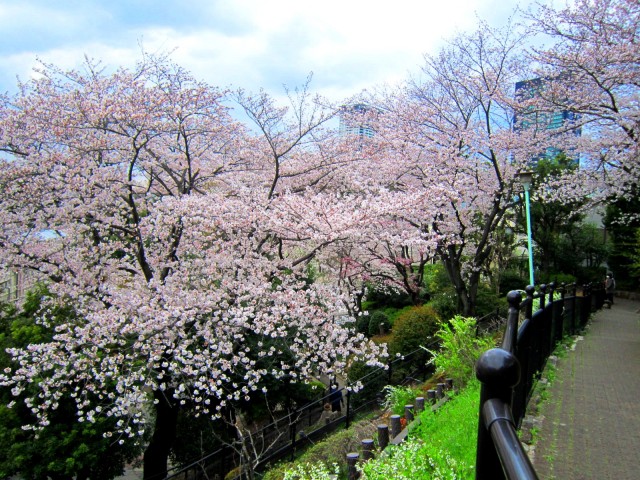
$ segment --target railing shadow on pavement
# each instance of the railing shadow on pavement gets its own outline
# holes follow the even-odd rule
[[[540,285],[538,293],[533,286],[526,287],[524,301],[522,291],[511,291],[507,297],[509,304],[506,326],[501,347],[489,350],[482,355],[476,364],[476,374],[481,383],[480,405],[476,465],[476,479],[491,479],[528,480],[538,477],[516,433],[526,413],[526,408],[536,382],[544,368],[548,358],[565,335],[573,335],[585,326],[592,311],[602,308],[605,298],[604,289],[585,284],[580,293],[575,284],[567,286],[563,285],[558,288],[552,283],[548,285]],[[537,302],[538,308],[533,310]]]

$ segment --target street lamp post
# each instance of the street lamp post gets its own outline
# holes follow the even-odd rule
[[[534,285],[534,268],[533,259],[532,236],[531,222],[530,203],[530,198],[529,194],[533,177],[533,172],[529,171],[519,172],[519,180],[524,189],[525,197],[526,218],[527,226],[528,253],[529,259],[529,275],[530,285]]]

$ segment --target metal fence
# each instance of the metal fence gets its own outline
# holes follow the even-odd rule
[[[297,409],[243,438],[239,438],[209,454],[197,459],[186,465],[170,470],[167,478],[179,480],[222,479],[232,470],[240,467],[240,471],[261,472],[280,460],[293,459],[308,446],[339,428],[348,428],[356,416],[380,407],[384,399],[384,386],[389,385],[399,385],[426,381],[433,373],[433,367],[427,364],[430,356],[426,349],[420,348],[406,355],[393,359],[384,367],[370,367],[364,375],[355,380],[348,380],[336,392],[343,400],[340,411],[327,421],[322,415],[324,405],[334,399],[329,393],[314,401]],[[426,347],[430,350],[438,348],[435,342]]]
[[[547,360],[557,344],[565,335],[573,334],[584,327],[592,311],[602,307],[605,299],[604,290],[587,285],[579,290],[575,284],[558,288],[553,284],[541,285],[537,293],[532,285],[523,292],[513,291],[508,294],[509,308],[502,346],[485,352],[477,362],[477,377],[481,381],[480,410],[476,464],[476,479],[538,479],[537,475],[516,433],[524,417],[527,405],[536,382],[544,368]]]

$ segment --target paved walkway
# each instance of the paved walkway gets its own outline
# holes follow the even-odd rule
[[[617,298],[612,308],[599,311],[588,326],[582,338],[578,340],[573,351],[558,359],[556,375],[548,390],[548,397],[539,408],[542,418],[534,455],[534,465],[541,479],[570,480],[640,479],[640,316],[637,312],[640,307],[640,303]]]

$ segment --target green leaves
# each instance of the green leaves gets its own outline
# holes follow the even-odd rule
[[[485,351],[493,347],[495,343],[494,339],[490,337],[476,337],[476,318],[456,316],[448,324],[444,322],[437,334],[441,341],[440,351],[435,354],[433,362],[440,373],[454,379],[454,385],[464,385],[472,379],[475,371],[475,364],[480,355]]]

